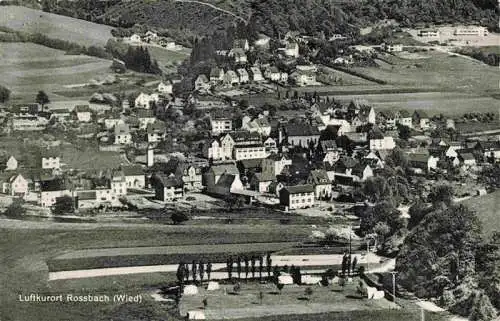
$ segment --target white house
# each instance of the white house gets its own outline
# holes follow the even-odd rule
[[[122,168],[123,174],[125,178],[127,188],[145,188],[146,185],[145,180],[145,175],[141,167],[139,166],[123,166]]]
[[[165,124],[161,121],[155,121],[155,122],[148,124],[146,130],[148,143],[156,143],[165,140],[166,135],[166,131]]]
[[[327,173],[325,169],[317,169],[311,171],[306,181],[310,185],[314,186],[315,194],[316,199],[322,199],[331,197],[332,193],[332,185]]]
[[[150,103],[156,100],[152,96],[141,92],[137,98],[136,97],[134,105],[137,109],[138,108],[150,109]]]
[[[63,181],[58,179],[51,180],[43,181],[40,183],[40,205],[43,207],[50,207],[55,204],[58,198],[64,196],[72,196],[70,191],[66,187]]]
[[[231,49],[228,56],[234,59],[235,63],[240,64],[246,64],[247,62],[247,56],[243,48],[234,48],[232,49]]]
[[[226,132],[232,131],[232,119],[228,117],[221,117],[213,116],[215,117],[210,117],[211,131],[212,135],[217,135]]]
[[[251,80],[254,82],[262,82],[265,80],[260,69],[259,68],[254,66],[255,67],[251,67],[250,70]]]
[[[129,40],[131,41],[129,42],[135,43],[139,43],[141,42],[141,38],[140,35],[136,34],[132,34],[134,35],[130,36]]]
[[[225,73],[224,78],[224,83],[227,85],[231,86],[239,84],[240,80],[239,81],[239,77],[236,72],[232,70],[229,70]]]
[[[170,81],[162,81],[158,84],[157,91],[163,94],[171,95],[173,92],[173,83]]]
[[[297,70],[291,74],[290,77],[292,78],[296,85],[301,86],[311,86],[316,84],[316,74],[312,71],[307,71]]]
[[[254,145],[249,145],[235,146],[233,150],[234,158],[235,160],[256,159],[261,159],[266,157],[267,155],[265,148],[262,144],[252,144]]]
[[[250,132],[255,132],[265,137],[269,137],[271,130],[271,125],[267,119],[263,117],[261,118],[256,118],[252,120],[249,116],[244,116],[242,120],[242,126],[241,128]]]
[[[249,80],[249,75],[247,71],[243,68],[238,68],[237,71],[239,78],[239,83],[242,84],[248,83],[250,79]]]
[[[59,169],[60,167],[60,157],[55,155],[43,155],[42,158],[42,169]]]
[[[314,187],[311,185],[298,185],[296,186],[286,186],[279,191],[280,205],[285,206],[285,208],[291,209],[308,208],[314,206],[315,198],[314,191]]]
[[[80,122],[90,122],[92,119],[92,112],[89,105],[76,105],[73,111],[76,116],[77,120]]]
[[[370,150],[391,150],[395,148],[396,146],[394,139],[392,136],[384,136],[384,137],[372,139],[371,138],[369,142]]]
[[[17,170],[18,166],[18,162],[14,156],[10,156],[7,160],[5,164],[5,169],[6,171],[10,171]]]
[[[213,67],[210,72],[210,82],[214,83],[218,83],[224,81],[224,71],[222,68],[214,67]]]
[[[280,174],[281,174],[283,170],[286,166],[290,166],[292,163],[291,159],[283,155],[271,154],[270,156],[262,160],[261,166],[263,175],[268,176],[275,177]]]
[[[280,50],[282,51],[285,56],[297,58],[299,57],[299,47],[298,43],[294,42],[288,42],[285,48],[281,48]]]
[[[272,39],[268,36],[263,34],[259,34],[258,39],[254,42],[254,46],[260,48],[268,48],[270,44],[270,39]]]
[[[116,124],[114,128],[115,141],[113,142],[117,145],[124,145],[131,144],[132,142],[132,137],[129,126],[125,122],[121,121]]]
[[[20,196],[24,197],[29,191],[29,184],[28,180],[24,178],[21,174],[16,174],[12,176],[7,180],[7,181],[3,183],[3,193],[8,194],[12,196]]]
[[[455,28],[454,35],[459,36],[478,36],[483,37],[488,36],[488,29],[484,27],[480,26],[465,26],[461,27]]]
[[[201,74],[196,78],[195,83],[195,89],[199,91],[206,91],[210,89],[210,84],[209,80],[207,76],[203,74]]]
[[[401,44],[386,44],[382,47],[384,47],[385,51],[390,52],[402,52],[403,50],[403,45]]]

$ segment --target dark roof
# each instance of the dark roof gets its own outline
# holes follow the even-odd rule
[[[312,179],[313,183],[313,184],[318,185],[329,184],[330,182],[330,180],[326,171],[327,170],[321,169],[315,169],[310,172],[309,177]]]
[[[96,198],[96,191],[77,191],[77,196],[79,200],[95,200]]]
[[[138,109],[135,113],[138,118],[155,118],[154,111],[149,109]]]
[[[122,166],[122,170],[125,176],[139,176],[144,175],[144,171],[143,170],[140,166]]]
[[[239,161],[241,165],[244,169],[259,168],[261,168],[262,159],[258,158],[260,159],[249,159],[241,160]]]
[[[426,164],[428,160],[430,155],[427,153],[411,153],[409,154],[408,155],[408,161],[411,162],[416,162],[420,163],[425,162]]]
[[[473,154],[471,153],[460,153],[460,157],[464,160],[475,160],[475,158]]]
[[[219,77],[220,75],[221,69],[217,67],[213,67],[210,72],[210,77]]]
[[[235,164],[220,164],[216,165],[212,165],[210,169],[210,170],[214,172],[215,175],[230,174],[239,175],[239,172]]]
[[[257,132],[239,131],[234,131],[226,134],[224,135],[229,135],[234,141],[236,143],[252,141],[253,142],[261,142],[261,138],[259,134]]]
[[[291,194],[304,193],[310,193],[314,192],[314,188],[313,186],[308,184],[303,184],[305,185],[286,186],[283,188],[286,190]]]
[[[42,192],[59,191],[64,190],[66,189],[65,182],[61,179],[54,179],[50,180],[45,180],[40,182],[40,187]]]
[[[337,166],[341,166],[339,167],[346,169],[350,168],[354,168],[358,163],[354,158],[345,156],[339,159],[337,163]]]
[[[412,116],[411,115],[409,111],[405,110],[400,110],[399,113],[399,117],[403,118],[407,118]]]
[[[184,185],[183,184],[182,180],[177,178],[173,176],[168,176],[161,174],[156,173],[155,176],[154,180],[160,184],[160,186],[167,187],[181,187]]]
[[[335,140],[322,140],[320,143],[322,150],[325,151],[338,148]]]
[[[290,123],[285,126],[285,130],[288,136],[319,136],[320,134],[318,128],[305,123]]]
[[[77,105],[76,107],[75,105],[74,111],[78,113],[79,112],[91,112],[91,110],[89,106],[90,105]]]
[[[221,186],[230,187],[233,183],[236,178],[236,175],[232,174],[227,174],[228,173],[221,175],[221,176],[217,182],[216,185]]]
[[[162,133],[164,132],[166,128],[164,123],[160,121],[155,121],[152,125],[150,122],[147,126],[146,130],[148,134],[151,134],[159,132]]]
[[[276,177],[275,177],[271,175],[267,175],[263,173],[254,173],[251,179],[251,180],[255,180],[259,182],[265,182],[272,181],[276,181]]]
[[[421,110],[416,110],[415,112],[414,110],[414,115],[418,117],[419,118],[429,118],[426,112]]]

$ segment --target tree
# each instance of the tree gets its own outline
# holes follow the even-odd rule
[[[311,287],[306,287],[304,291],[305,296],[308,301],[310,300],[310,298],[312,295],[314,291],[313,290]]]
[[[252,278],[255,278],[256,266],[256,259],[254,255],[252,255],[251,258],[251,268]]]
[[[184,282],[186,272],[184,263],[181,262],[178,267],[177,272],[176,274],[179,285],[181,291],[182,293],[182,290]]]
[[[196,283],[197,277],[197,266],[198,266],[195,260],[193,260],[192,263],[192,271],[191,269],[192,274],[192,278],[194,283]]]
[[[282,290],[284,288],[284,284],[277,282],[276,285],[278,290],[281,296]]]
[[[357,256],[355,256],[352,262],[352,271],[354,272],[356,268],[358,260],[357,262]]]
[[[342,275],[345,276],[347,268],[347,255],[345,252],[342,259],[341,267],[342,271]]]
[[[203,284],[205,268],[205,265],[203,261],[201,261],[200,260],[198,269],[200,278],[200,284]]]
[[[259,279],[262,280],[263,264],[263,257],[261,254],[259,257]]]
[[[439,185],[434,187],[433,187],[428,197],[430,202],[434,204],[435,205],[442,202],[443,203],[449,206],[452,202],[454,193],[453,194],[453,189],[451,186],[447,185]]]
[[[10,96],[10,92],[11,93],[9,89],[5,87],[1,86],[0,87],[0,103],[3,103],[9,100]]]
[[[7,217],[12,218],[14,218],[22,216],[26,213],[26,209],[22,206],[24,204],[23,203],[22,199],[18,198],[14,198],[11,203],[6,209],[3,214]]]
[[[494,320],[497,315],[495,309],[491,303],[489,298],[483,291],[478,291],[474,297],[471,313],[469,317],[469,321],[487,321]]]
[[[248,279],[249,269],[249,260],[248,256],[246,256],[244,257],[245,271],[245,279]]]
[[[43,91],[39,91],[36,97],[36,103],[40,104],[43,108],[46,104],[50,103],[50,100],[47,94]]]
[[[56,215],[65,215],[74,213],[75,209],[74,199],[71,196],[65,195],[57,198],[55,203],[52,207],[52,212]]]
[[[212,268],[212,264],[213,263],[209,262],[207,264],[207,278],[209,282],[210,280],[210,279]]]
[[[240,293],[241,289],[241,285],[239,282],[235,284],[233,288],[233,293],[237,295]]]
[[[228,277],[230,281],[232,278],[233,262],[233,260],[231,256],[227,259],[226,265],[227,263],[227,267]]]
[[[239,255],[236,260],[237,268],[238,279],[241,279],[242,266],[241,263],[242,259]]]
[[[171,216],[171,219],[175,225],[178,225],[190,219],[189,218],[185,213],[175,211]]]
[[[407,126],[402,125],[398,124],[397,126],[399,138],[403,140],[408,140],[411,136],[411,129]]]
[[[267,269],[268,277],[271,275],[272,263],[271,255],[269,251],[266,256],[266,265]]]

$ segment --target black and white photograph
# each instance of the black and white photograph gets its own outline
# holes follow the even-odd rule
[[[500,0],[0,0],[0,321],[183,321],[187,320],[234,321],[500,321]]]

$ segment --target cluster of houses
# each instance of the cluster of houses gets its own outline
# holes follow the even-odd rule
[[[142,35],[135,33],[130,36],[126,40],[132,44],[141,44],[145,43],[158,45],[165,48],[169,50],[178,50],[182,48],[175,43],[175,42],[172,38],[159,36],[156,32],[150,30],[143,34]]]

